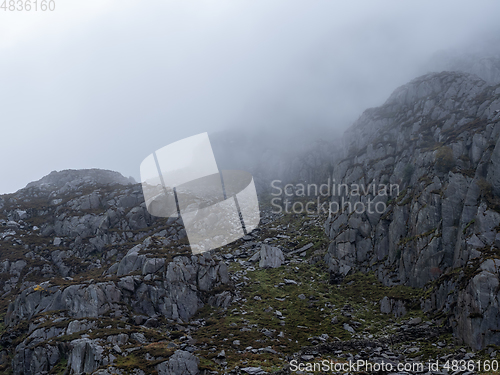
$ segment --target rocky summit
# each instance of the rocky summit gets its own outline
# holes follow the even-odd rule
[[[500,86],[467,73],[443,72],[424,75],[395,90],[382,107],[367,109],[330,151],[313,147],[283,167],[289,185],[278,194],[269,187],[274,174],[263,171],[258,181],[261,213],[260,226],[237,241],[207,253],[193,256],[181,218],[156,218],[147,212],[140,184],[113,171],[87,170],[54,172],[14,193],[0,196],[0,311],[0,368],[3,373],[20,375],[51,374],[279,374],[302,373],[467,374],[497,373],[500,350]],[[326,184],[328,192],[313,187],[316,183]]]

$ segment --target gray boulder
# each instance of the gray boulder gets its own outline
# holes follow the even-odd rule
[[[168,360],[157,365],[156,370],[158,371],[158,375],[195,375],[199,374],[199,359],[190,353],[186,351],[181,350],[177,350]]]
[[[270,245],[263,244],[260,251],[260,257],[259,266],[264,269],[269,268],[277,268],[281,266],[284,262],[284,256],[282,251],[278,248],[269,246]]]

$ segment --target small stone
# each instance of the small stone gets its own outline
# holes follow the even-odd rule
[[[260,252],[258,252],[254,254],[248,261],[249,262],[255,262],[259,261],[260,257]],[[252,270],[252,271],[256,269],[255,268],[253,269]],[[247,269],[250,270],[250,269],[251,268]]]
[[[145,334],[135,332],[130,335],[131,339],[132,339],[139,343],[143,344],[147,341],[144,335]]]
[[[265,329],[262,332],[265,336],[270,337],[274,336],[273,335],[273,332],[269,330]]]
[[[269,347],[258,349],[262,352],[266,353],[277,354],[277,352],[273,349],[271,348],[273,347],[267,346]]]
[[[475,354],[474,356],[474,353],[467,352],[469,353],[466,353],[463,359],[463,360],[467,361],[473,358],[474,358]]]
[[[355,331],[349,324],[345,323],[343,324],[343,328],[352,334],[356,333],[355,332]]]
[[[243,368],[240,370],[248,374],[252,375],[256,375],[267,374],[259,367],[245,367],[247,368]]]
[[[423,320],[419,317],[411,319],[410,319],[408,323],[408,325],[417,325],[421,323],[422,321]]]

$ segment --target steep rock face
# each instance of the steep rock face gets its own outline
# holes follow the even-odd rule
[[[468,74],[444,72],[423,76],[396,90],[382,107],[367,110],[344,135],[345,158],[336,165],[333,174],[334,184],[344,183],[351,189],[351,193],[336,190],[331,202],[345,208],[331,214],[324,226],[332,241],[325,259],[332,273],[341,276],[355,269],[375,272],[385,285],[402,284],[422,288],[434,281],[430,300],[424,304],[428,312],[446,308],[455,334],[467,344],[477,348],[500,343],[500,296],[494,286],[498,284],[498,272],[481,270],[491,259],[500,258],[498,227],[500,223],[500,164],[500,86],[487,86],[483,80]],[[355,184],[368,189],[367,194],[352,193]]]

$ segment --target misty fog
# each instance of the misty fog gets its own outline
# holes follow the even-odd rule
[[[480,57],[498,59],[498,46],[500,3],[453,1],[436,2],[359,1],[351,3],[326,1],[309,2],[285,0],[266,2],[242,1],[156,1],[148,2],[94,0],[77,3],[58,3],[55,12],[22,14],[0,11],[0,90],[2,142],[1,152],[2,162],[0,193],[12,192],[54,170],[88,168],[114,169],[139,181],[139,165],[147,155],[169,143],[203,132],[209,132],[220,168],[247,168],[252,170],[285,164],[316,146],[334,150],[341,134],[366,108],[381,105],[394,89],[419,75],[435,70],[464,69],[480,74]]]

